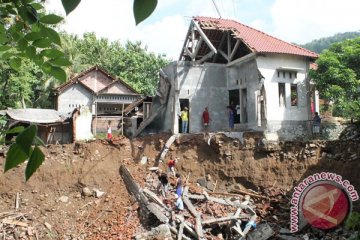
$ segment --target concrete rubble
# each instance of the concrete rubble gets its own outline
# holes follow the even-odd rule
[[[151,172],[147,177],[146,188],[140,188],[124,165],[123,164],[120,171],[124,181],[129,191],[140,203],[140,207],[145,209],[147,216],[154,215],[160,227],[166,225],[171,231],[173,239],[246,239],[247,234],[251,239],[257,239],[257,236],[262,236],[263,240],[270,238],[274,233],[270,226],[266,224],[260,225],[263,227],[255,228],[260,219],[257,214],[256,205],[253,199],[248,195],[214,193],[198,186],[185,186],[182,199],[186,208],[182,211],[176,211],[174,208],[174,202],[168,199],[162,199],[160,195],[158,197],[156,190],[158,183],[156,174]],[[157,231],[158,225],[149,232],[138,234],[134,239],[163,239],[163,231]],[[155,237],[156,233],[161,234]]]

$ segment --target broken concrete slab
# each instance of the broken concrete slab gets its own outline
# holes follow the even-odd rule
[[[265,223],[261,223],[263,224],[258,225],[258,227],[252,232],[248,234],[248,239],[251,240],[264,240],[268,239],[274,235],[275,233],[272,228],[271,228],[269,224]]]

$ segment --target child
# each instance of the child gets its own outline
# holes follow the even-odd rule
[[[111,141],[112,139],[112,134],[111,125],[111,121],[108,121],[107,130],[107,139]]]

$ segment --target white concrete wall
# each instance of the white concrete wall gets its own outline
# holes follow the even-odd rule
[[[164,71],[172,82],[172,86],[167,107],[164,114],[161,119],[165,126],[162,130],[168,130],[177,133],[178,131],[178,115],[180,112],[180,106],[179,99],[189,99],[189,133],[197,133],[203,131],[202,117],[202,113],[207,105],[208,106],[211,120],[209,130],[223,130],[227,129],[228,124],[226,112],[226,107],[228,104],[228,93],[226,79],[226,74],[225,65],[221,64],[212,64],[206,63],[203,65],[194,65],[190,62],[178,62],[167,66]]]
[[[280,121],[287,120],[296,121],[309,119],[309,106],[307,94],[306,80],[307,74],[306,72],[308,68],[306,59],[302,57],[283,55],[269,55],[265,56],[257,56],[257,64],[261,73],[265,78],[264,84],[266,91],[267,117],[267,121]],[[285,67],[297,69],[302,69],[297,71],[297,77],[290,79],[288,75],[284,78],[282,74],[278,77],[276,68]],[[297,84],[298,90],[298,106],[291,106],[290,97],[290,84]],[[285,106],[279,106],[279,90],[278,83],[285,83],[285,95],[286,99]]]
[[[88,140],[93,138],[93,136],[91,130],[92,118],[92,114],[89,109],[88,107],[84,107],[80,108],[80,113],[77,117],[75,121],[75,131],[76,129],[75,136],[75,140],[78,141]]]
[[[259,83],[260,81],[259,76],[259,72],[255,60],[250,60],[238,63],[228,68],[227,69],[227,84],[228,90],[239,89],[241,112],[240,116],[241,120],[240,126],[247,128],[257,128],[257,101],[255,93],[259,88]],[[242,95],[242,89],[246,89],[246,97]]]
[[[83,106],[87,106],[90,109],[92,109],[92,102],[93,97],[91,93],[81,85],[79,84],[74,84],[68,88],[58,96],[58,109],[56,109],[60,112],[66,113],[71,112],[77,107]]]

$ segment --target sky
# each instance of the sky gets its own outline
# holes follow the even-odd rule
[[[124,43],[128,40],[133,41],[141,41],[148,51],[158,54],[165,54],[169,59],[178,60],[192,16],[201,16],[220,17],[212,1],[215,2],[222,18],[235,20],[286,41],[303,44],[319,38],[331,36],[337,33],[351,31],[360,31],[359,0],[225,0],[158,0],[157,8],[148,19],[136,26],[132,9],[133,0],[83,0],[73,12],[66,16],[60,0],[46,0],[46,10],[64,16],[66,22],[60,27],[67,32],[81,36],[86,32],[95,32],[98,38],[106,38],[112,41],[119,41]]]

